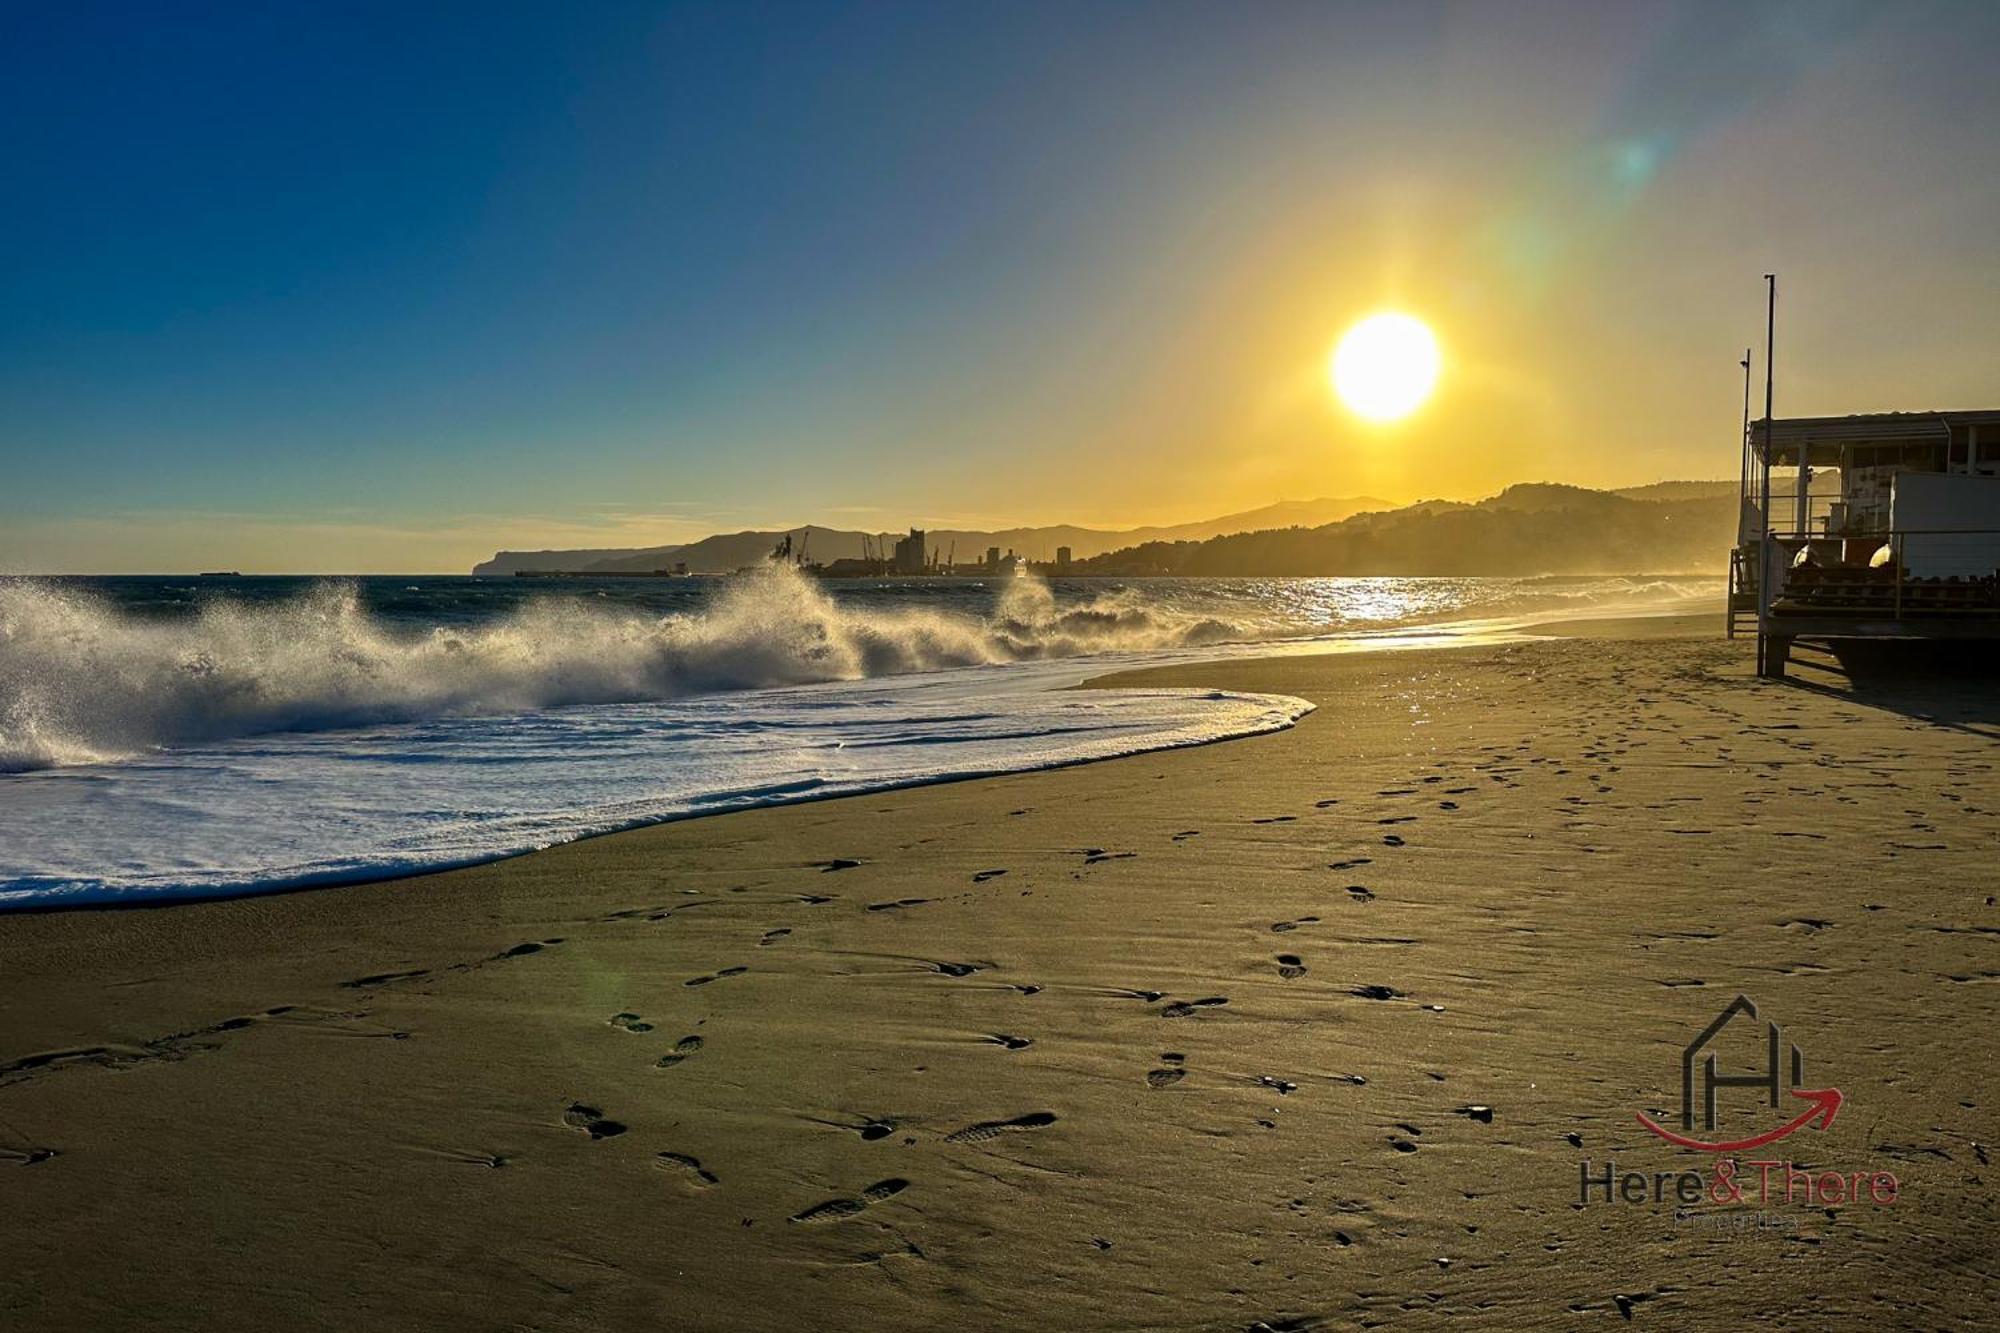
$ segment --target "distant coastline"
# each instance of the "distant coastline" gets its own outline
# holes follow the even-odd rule
[[[851,578],[872,573],[896,577],[1006,576],[991,556],[1002,551],[1033,573],[1068,576],[1298,576],[1311,577],[1625,574],[1670,571],[1705,572],[1721,568],[1734,535],[1737,482],[1667,481],[1607,491],[1549,483],[1522,483],[1480,502],[1424,501],[1400,507],[1366,497],[1289,502],[1197,523],[1119,531],[1065,526],[987,531],[931,530],[924,534],[936,561],[921,574],[898,573],[862,557],[887,551],[899,535],[805,526],[794,530],[751,530],[658,548],[522,552],[503,550],[472,569],[474,575],[552,577],[692,577],[726,573],[761,562],[782,546],[804,572]]]

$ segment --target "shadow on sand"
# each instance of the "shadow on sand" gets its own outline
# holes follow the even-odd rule
[[[1802,640],[1795,645],[1786,685],[1859,702],[1916,719],[2000,740],[2000,643],[1972,641],[1932,641],[1835,640],[1810,644]]]

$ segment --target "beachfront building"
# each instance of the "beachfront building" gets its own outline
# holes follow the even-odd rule
[[[923,530],[911,528],[907,537],[896,541],[893,550],[893,569],[897,574],[922,574],[928,572],[930,564],[927,548],[927,533]]]
[[[1958,412],[1907,412],[1760,420],[1749,423],[1743,444],[1738,537],[1730,568],[1728,626],[1731,636],[1755,623],[1759,674],[1782,677],[1794,641],[1869,638],[2000,638],[2000,409]]]

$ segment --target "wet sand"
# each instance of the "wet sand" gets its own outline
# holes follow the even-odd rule
[[[1123,679],[1294,694],[1321,706],[1293,731],[1188,751],[665,825],[465,871],[368,886],[170,908],[0,917],[0,1326],[32,1329],[1328,1328],[1383,1324],[1930,1327],[1992,1318],[2000,1217],[1991,1190],[2000,981],[2000,688],[1972,683],[1830,689],[1754,681],[1748,651],[1707,621],[1569,626],[1589,639],[1175,667]],[[1761,1151],[1824,1171],[1895,1173],[1898,1201],[1722,1209],[1579,1199],[1583,1171],[1708,1172],[1712,1158],[1653,1138],[1634,1113],[1679,1126],[1681,1049],[1740,991],[1802,1048],[1806,1088],[1841,1088],[1839,1117]],[[1755,1133],[1783,1116],[1728,1088],[1721,1131]],[[1762,1049],[1755,1030],[1722,1058],[1739,1070]]]

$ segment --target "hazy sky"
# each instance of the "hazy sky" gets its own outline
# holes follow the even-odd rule
[[[498,546],[648,545],[741,526],[1168,522],[1311,495],[1476,496],[1523,478],[1613,484],[1734,472],[1741,347],[1762,337],[1761,273],[1781,272],[1779,412],[2000,405],[2000,4],[1280,4],[506,5],[0,5],[0,569],[460,570]],[[1386,428],[1357,422],[1326,391],[1326,350],[1350,321],[1387,304],[1429,320],[1446,353],[1438,394],[1416,417]]]

